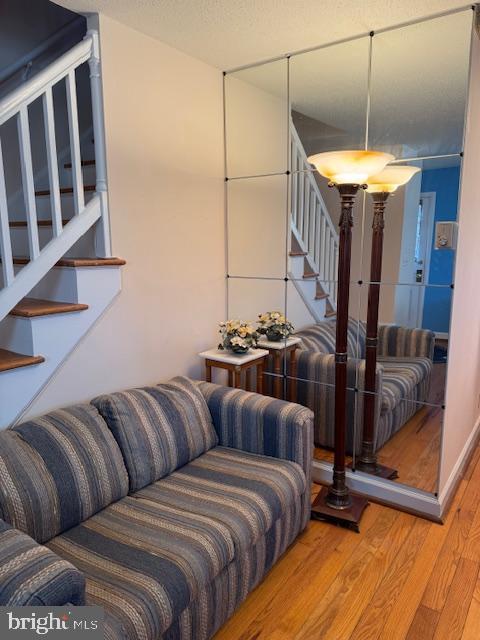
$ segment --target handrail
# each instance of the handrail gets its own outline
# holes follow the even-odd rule
[[[69,22],[64,25],[40,44],[29,51],[7,67],[0,71],[0,87],[14,77],[20,70],[32,67],[34,62],[60,41],[68,37],[72,37],[73,33],[80,29],[81,25],[83,30],[84,18],[77,15]]]
[[[22,105],[28,105],[37,99],[50,86],[52,86],[67,75],[71,71],[90,58],[93,48],[93,37],[90,35],[28,81],[13,91],[0,101],[0,125],[4,123],[18,112]]]

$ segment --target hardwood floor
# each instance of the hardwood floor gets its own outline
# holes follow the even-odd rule
[[[312,522],[235,614],[215,636],[215,640],[474,640],[480,640],[480,447],[475,452],[451,506],[443,526],[372,503],[365,511],[358,534],[319,522]]]

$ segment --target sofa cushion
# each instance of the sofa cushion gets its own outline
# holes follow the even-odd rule
[[[377,359],[384,369],[383,378],[382,413],[393,411],[402,400],[406,399],[411,401],[416,399],[415,392],[415,387],[431,375],[432,367],[433,366],[431,360],[427,358],[384,358]]]
[[[93,406],[86,404],[55,411],[7,430],[0,432],[0,517],[41,543],[78,524],[106,506],[126,495],[128,491],[128,477],[119,448],[102,418]]]
[[[163,508],[179,507],[187,512],[210,518],[221,523],[228,528],[234,541],[237,554],[241,554],[258,541],[285,512],[288,507],[299,502],[306,489],[305,473],[297,463],[223,447],[216,447],[169,476],[137,492],[135,496],[150,501]]]
[[[295,333],[295,337],[300,337],[302,340],[301,348],[310,351],[320,353],[327,353],[331,354],[335,353],[336,333],[336,320],[328,320],[317,324],[309,326]],[[363,358],[365,351],[365,324],[350,318],[348,323],[347,348],[348,357]]]
[[[92,402],[97,407],[109,426],[122,451],[130,478],[130,492],[135,491],[165,476],[216,445],[217,437],[206,402],[201,392],[189,378],[177,377],[167,383],[156,386],[129,390],[95,398]]]
[[[102,606],[108,610],[110,606],[126,611],[136,629],[135,637],[157,640],[182,612],[222,571],[234,559],[234,544],[228,528],[220,522],[173,506],[163,505],[130,496],[108,507],[82,524],[55,538],[47,544],[48,548],[77,567],[86,577],[86,603]]]

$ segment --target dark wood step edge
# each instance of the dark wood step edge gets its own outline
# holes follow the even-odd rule
[[[46,360],[43,356],[30,356],[14,352],[0,348],[0,372],[4,372],[10,370],[42,363]]]
[[[10,315],[19,317],[30,318],[38,317],[63,313],[70,313],[88,310],[88,305],[79,303],[70,303],[31,298],[25,298],[10,311]]]

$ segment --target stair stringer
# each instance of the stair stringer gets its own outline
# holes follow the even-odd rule
[[[88,304],[88,309],[79,312],[28,318],[8,316],[0,326],[0,342],[4,348],[24,353],[28,355],[41,354],[46,359],[42,364],[5,371],[1,374],[0,395],[0,430],[18,422],[52,379],[61,371],[61,367],[84,336],[88,333],[121,291],[121,268],[116,266],[88,267],[56,267],[46,276],[52,280],[56,278],[59,283],[55,298]]]

